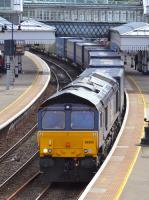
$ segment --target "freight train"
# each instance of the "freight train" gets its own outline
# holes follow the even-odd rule
[[[40,170],[45,173],[50,181],[59,182],[63,182],[67,181],[72,182],[81,182],[88,181],[92,178],[107,155],[119,131],[121,125],[124,106],[124,70],[123,63],[118,55],[107,47],[100,47],[99,44],[91,44],[84,42],[84,45],[75,39],[71,39],[67,44],[71,44],[72,49],[68,48],[69,52],[65,48],[65,56],[69,55],[68,59],[76,63],[78,67],[86,69],[77,79],[49,98],[40,107],[38,113],[38,138],[40,162]],[[94,52],[96,56],[92,57]],[[78,48],[81,53],[78,53]]]

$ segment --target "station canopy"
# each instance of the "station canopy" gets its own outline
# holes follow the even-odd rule
[[[4,42],[4,40],[11,40],[12,38],[17,41],[15,42],[23,41],[27,44],[50,44],[54,42],[55,38],[55,34],[56,28],[45,24],[34,20],[32,19],[27,20],[23,22],[19,25],[15,25],[5,19],[1,17],[0,18],[0,43],[3,44]]]
[[[123,51],[140,51],[149,50],[149,25],[148,23],[140,22],[133,22],[131,23],[126,24],[113,28],[112,27],[110,31],[111,35],[111,47],[114,49],[119,49]]]

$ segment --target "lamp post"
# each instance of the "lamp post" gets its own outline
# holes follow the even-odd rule
[[[14,17],[12,13],[12,21],[11,36],[11,51],[10,62],[11,60],[10,66],[11,76],[10,80],[10,84],[12,84],[13,85],[15,80],[15,76],[14,69],[15,71],[14,66],[14,61],[15,49],[14,34],[14,24],[13,26]]]

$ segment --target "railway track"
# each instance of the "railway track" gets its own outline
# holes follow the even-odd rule
[[[27,137],[25,141],[23,143],[22,139],[20,143],[20,140],[15,146],[15,148],[13,148],[5,153],[1,158],[0,167],[1,174],[0,179],[0,186],[7,182],[7,179],[9,179],[9,177],[13,177],[13,176],[17,171],[21,169],[23,165],[26,165],[29,160],[30,162],[30,158],[33,156],[37,155],[38,150],[37,147],[36,138],[36,134],[32,134],[34,135],[30,135],[29,139],[27,134],[26,138]]]
[[[54,80],[55,78],[55,81],[51,82],[49,87],[44,95],[39,101],[33,110],[34,112],[35,113],[31,112],[30,117],[27,112],[26,114],[26,118],[24,119],[28,119],[29,126],[27,123],[28,128],[24,130],[22,135],[24,135],[24,136],[18,139],[16,143],[12,142],[13,145],[8,145],[8,147],[6,148],[1,148],[0,151],[0,168],[1,172],[0,183],[0,197],[3,199],[9,199],[10,196],[20,188],[20,184],[24,183],[24,178],[31,177],[33,173],[34,174],[38,172],[39,170],[37,166],[39,166],[38,162],[39,162],[37,157],[38,153],[36,139],[36,134],[37,124],[35,120],[33,121],[35,122],[30,122],[30,118],[34,115],[34,117],[39,104],[47,98],[56,91],[61,89],[63,86],[67,84],[73,80],[70,74],[64,68],[54,62],[51,63],[47,58],[46,61],[50,65],[52,73],[52,79]],[[17,124],[15,121],[15,125],[11,125],[8,130],[8,131],[15,132],[17,128],[21,130],[22,123],[23,117],[20,118],[22,119],[18,119]],[[38,196],[34,199],[41,199],[41,198],[44,194],[45,189],[47,186],[46,184],[40,194],[34,196]],[[27,171],[27,175],[24,177],[25,172],[23,171]],[[2,138],[1,142],[5,143],[4,139]],[[23,189],[19,190],[21,191],[21,192],[26,190]],[[29,183],[31,181],[27,180],[25,180]],[[21,124],[19,127],[19,122],[21,122]],[[29,130],[30,131],[25,132],[25,130]],[[32,163],[36,163],[37,164],[32,164]],[[11,136],[12,136],[11,132],[10,135]],[[74,79],[74,74],[73,77]],[[25,124],[24,122],[23,125]],[[33,165],[34,167],[31,166]],[[40,185],[40,180],[39,183]]]
[[[73,70],[71,69],[70,71],[70,68],[68,73],[68,65],[66,68],[66,65],[61,66],[60,64],[56,63],[56,61],[53,61],[50,57],[50,59],[45,56],[44,56],[40,54],[39,55],[43,60],[47,62],[48,66],[49,65],[52,72],[56,80],[57,86],[57,91],[61,89],[66,85],[74,80],[75,77],[76,79],[76,75],[73,75],[74,71],[74,68]],[[72,74],[71,76],[69,75]]]
[[[0,186],[0,199],[7,199],[15,191],[19,188],[22,183],[27,180],[32,176],[39,171],[38,162],[39,162],[38,157],[38,153],[36,152],[33,156],[28,159],[22,166],[6,179]]]
[[[39,170],[38,172],[37,172],[30,177],[32,178],[30,178],[14,192],[9,196],[8,195],[7,200],[11,200],[15,198],[16,199],[24,199],[22,198],[29,199],[33,199],[37,200],[41,199],[48,190],[49,189],[51,184],[47,184],[42,181],[43,177],[42,178],[42,173],[41,175]]]
[[[42,200],[48,200],[52,199],[57,200],[74,200],[78,199],[78,198],[80,194],[84,189],[86,185],[84,182],[84,184],[82,183],[64,183],[62,184],[58,183],[54,183],[56,184],[52,184],[48,191],[46,192],[42,198]]]
[[[80,193],[81,193],[85,186],[85,184],[80,184],[62,183],[64,184],[56,183],[51,183],[45,182],[45,178],[43,174],[40,174],[40,172],[36,172],[29,178],[28,179],[28,180],[21,184],[22,185],[18,188],[12,193],[5,198],[8,200],[16,199],[15,200],[23,199],[28,200],[26,199],[40,200],[38,199],[46,200],[53,199],[57,200],[61,199],[62,200],[69,199],[73,200],[77,199]]]
[[[37,55],[43,59],[43,60],[48,61],[48,63],[54,64],[55,65],[59,68],[62,68],[63,71],[64,69],[67,74],[71,74],[71,77],[73,80],[76,79],[77,76],[81,73],[82,73],[82,71],[79,67],[71,65],[73,64],[68,62],[67,62],[63,60],[59,60],[53,56],[50,56],[42,53],[35,50],[31,50],[31,52],[35,53],[36,51],[36,55]]]
[[[37,122],[30,131],[26,133],[28,134],[24,135],[24,137],[23,137],[15,144],[13,146],[0,156],[0,162],[1,162],[8,157],[11,152],[12,152],[17,148],[25,141],[28,139],[28,136],[29,138],[32,133],[37,127]]]

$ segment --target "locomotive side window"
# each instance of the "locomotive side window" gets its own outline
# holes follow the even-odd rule
[[[116,97],[116,112],[118,112],[119,106],[119,95],[117,90]]]
[[[61,111],[43,111],[42,114],[42,128],[45,129],[64,129],[65,127],[65,112]]]
[[[89,130],[94,129],[94,112],[90,111],[72,111],[71,114],[71,128],[74,129],[87,129]]]
[[[102,124],[102,113],[100,113],[100,127],[101,129],[103,125]]]
[[[105,110],[105,127],[107,131],[108,123],[108,107],[106,107]]]

